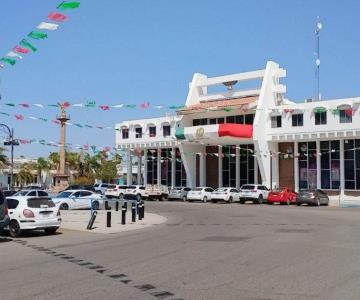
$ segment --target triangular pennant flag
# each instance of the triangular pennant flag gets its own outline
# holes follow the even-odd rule
[[[16,64],[16,60],[11,58],[3,57],[0,61],[6,62],[7,63],[13,66],[14,65]]]
[[[85,127],[92,128],[93,128],[93,126],[86,124]]]
[[[24,116],[20,114],[16,114],[15,117],[17,120],[24,120]]]
[[[48,37],[49,36],[45,33],[40,32],[36,31],[33,31],[29,33],[28,36],[29,37],[35,39],[44,39]]]
[[[129,104],[125,106],[128,108],[135,108],[136,106],[137,105]]]
[[[4,112],[0,112],[0,114],[8,116],[10,116],[10,114]]]
[[[43,104],[32,104],[35,106],[42,108],[44,108]]]
[[[31,106],[28,104],[24,103],[20,103],[19,106],[21,106],[25,108],[29,108]]]
[[[60,13],[54,12],[55,13],[51,13],[48,15],[48,19],[51,20],[59,22],[61,22],[67,19],[67,16],[64,15]]]
[[[16,45],[13,49],[15,52],[25,54],[29,53],[29,49],[23,47],[17,46]]]
[[[58,24],[43,22],[41,22],[37,27],[37,29],[46,30],[57,30],[59,25]]]
[[[67,2],[68,1],[64,1],[58,5],[57,8],[58,9],[63,10],[70,9],[74,9],[79,7],[80,6],[80,2],[73,1]]]
[[[82,125],[78,123],[74,123],[74,125],[78,127],[83,128],[83,126]]]
[[[84,107],[84,104],[80,103],[78,104],[74,104],[71,106],[76,107]]]
[[[96,107],[96,102],[94,101],[87,101],[85,105],[85,107],[89,107],[93,108]]]
[[[7,53],[6,56],[9,57],[13,57],[17,58],[22,59],[23,57],[17,53],[13,51],[11,51]]]
[[[56,104],[49,104],[46,106],[51,107],[56,107],[57,109],[58,105]]]
[[[123,104],[120,104],[112,106],[114,108],[121,108],[125,105]]]
[[[13,107],[15,107],[15,104],[13,103],[5,103],[5,105]]]
[[[37,51],[37,48],[35,47],[25,39],[22,39],[19,44],[22,46],[27,48],[33,51],[33,52]]]
[[[45,118],[41,118],[40,116],[39,120],[41,120],[45,122],[47,122],[49,120]]]
[[[232,108],[225,107],[224,110],[224,111],[228,112],[232,111]]]
[[[107,105],[100,105],[99,108],[105,111],[108,110],[110,110],[110,107]]]
[[[60,124],[60,121],[56,120],[52,120],[52,122],[56,124]]]
[[[150,103],[149,102],[145,102],[145,103],[140,104],[140,106],[142,109],[146,109],[150,107]]]

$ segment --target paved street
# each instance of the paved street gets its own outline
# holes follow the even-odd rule
[[[253,205],[168,202],[147,202],[147,211],[167,217],[167,222],[149,228],[114,234],[101,234],[64,230],[55,236],[45,236],[41,234],[33,234],[8,242],[0,243],[0,271],[1,299],[245,299],[249,300],[290,299],[360,299],[360,226],[359,209],[344,209],[328,207],[310,207]]]

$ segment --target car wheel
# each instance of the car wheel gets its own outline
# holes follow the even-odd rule
[[[232,195],[230,198],[229,196],[229,201],[228,202],[229,204],[233,202],[233,200]]]
[[[296,205],[299,206],[302,204],[297,202]]]
[[[166,201],[167,198],[165,194],[162,194],[160,198],[161,201]]]
[[[11,237],[19,237],[21,235],[21,231],[19,223],[15,220],[12,220],[9,225],[9,232]]]
[[[119,199],[122,200],[123,200],[124,196],[122,192],[120,195],[119,193]]]
[[[60,210],[68,210],[69,208],[68,204],[64,203],[63,202],[60,206]]]
[[[319,197],[318,199],[317,197],[316,206],[320,206],[321,205]]]
[[[286,204],[289,206],[291,203],[290,199],[287,199]]]
[[[273,205],[273,202],[269,202],[268,200],[267,204],[269,205]]]
[[[141,196],[142,195],[138,194],[136,196],[137,201],[140,201],[141,200]]]
[[[92,209],[95,210],[99,210],[99,202],[98,201],[94,201],[93,203],[92,201]]]
[[[245,204],[245,200],[242,198],[240,198],[240,202],[239,200],[240,204]]]
[[[44,229],[44,231],[45,233],[50,235],[55,234],[58,229],[58,227],[50,227],[52,228],[48,228]]]
[[[263,196],[261,195],[260,194],[257,200],[257,204],[262,204],[263,202]]]
[[[203,201],[205,204],[207,201],[207,196],[204,196]]]
[[[182,199],[185,203],[187,199],[186,196],[183,196]]]

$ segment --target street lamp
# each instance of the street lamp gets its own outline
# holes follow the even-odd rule
[[[2,126],[6,128],[8,132],[9,135],[9,139],[8,140],[4,142],[4,146],[11,146],[11,170],[10,187],[12,190],[13,186],[13,171],[14,149],[14,145],[19,145],[19,144],[18,140],[14,140],[14,130],[9,128],[6,124],[0,124],[0,126]]]

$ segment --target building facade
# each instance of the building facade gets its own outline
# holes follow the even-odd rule
[[[331,100],[313,101],[309,99],[303,103],[296,103],[285,98],[286,86],[280,82],[287,74],[276,62],[269,61],[264,69],[253,71],[216,77],[208,77],[203,74],[195,73],[189,87],[189,91],[184,107],[178,110],[176,115],[144,120],[127,121],[117,124],[116,147],[127,154],[127,170],[131,170],[135,159],[139,165],[144,164],[142,172],[137,172],[136,181],[140,184],[162,184],[170,186],[208,186],[215,187],[230,186],[239,188],[242,184],[253,183],[262,183],[270,188],[287,186],[296,190],[303,188],[321,188],[334,194],[343,193],[356,194],[360,189],[360,97]],[[129,174],[128,181],[133,183]]]

